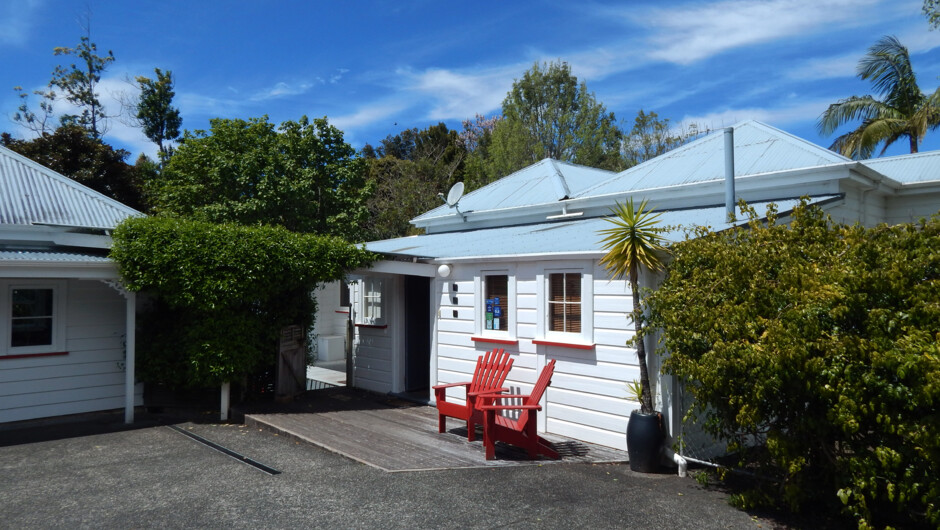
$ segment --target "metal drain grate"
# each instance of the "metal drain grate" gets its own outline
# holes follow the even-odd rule
[[[282,472],[238,453],[213,442],[193,433],[174,425],[168,425],[169,428],[211,448],[229,456],[241,462],[256,468],[270,475],[277,475]]]

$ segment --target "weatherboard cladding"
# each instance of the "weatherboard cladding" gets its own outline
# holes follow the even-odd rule
[[[940,174],[936,171],[940,160],[940,150],[923,153],[880,158],[861,161],[864,165],[902,184],[910,184],[922,182],[932,182],[940,181]]]
[[[0,224],[17,224],[21,225],[42,224],[98,228],[113,228],[124,219],[142,214],[130,208],[20,155],[0,146]]]
[[[572,254],[583,253],[601,253],[601,236],[598,231],[614,226],[603,218],[591,218],[572,221],[561,221],[454,232],[436,233],[367,243],[366,248],[371,251],[388,255],[397,255],[445,260],[452,259],[509,257],[520,258],[527,256]],[[672,227],[662,235],[669,241],[681,241],[685,236],[687,229],[697,226],[706,226],[718,229],[726,227],[724,204],[712,207],[680,210],[662,211],[659,220],[659,226]],[[794,199],[775,201],[778,212],[784,213],[792,210],[798,202]],[[839,195],[827,195],[813,198],[811,203],[820,203],[838,199]],[[763,215],[769,202],[758,202],[751,204],[759,214]]]

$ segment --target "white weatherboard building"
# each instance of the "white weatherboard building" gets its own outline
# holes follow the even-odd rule
[[[355,331],[352,350],[353,386],[381,392],[417,391],[431,399],[430,385],[470,380],[477,356],[493,348],[505,348],[516,359],[507,384],[525,393],[548,360],[557,359],[553,381],[543,400],[539,430],[625,450],[625,429],[631,411],[640,405],[628,399],[625,383],[640,377],[635,350],[624,345],[632,334],[630,284],[625,280],[611,281],[598,262],[602,255],[598,231],[612,225],[603,219],[617,201],[646,199],[661,215],[662,225],[727,227],[725,137],[721,130],[619,174],[546,159],[462,197],[456,207],[445,204],[412,220],[413,224],[426,230],[424,235],[367,243],[367,248],[384,256],[368,271],[358,271],[350,300]],[[867,224],[912,222],[940,211],[940,151],[857,162],[766,125],[751,120],[733,127],[733,197],[746,199],[761,214],[771,201],[785,215],[803,195],[838,221]],[[650,355],[656,406],[664,413],[671,435],[677,432],[680,410],[672,379],[659,374],[657,355]],[[338,287],[321,292],[318,324],[329,330],[347,316],[339,305]],[[670,241],[682,240],[685,233],[680,228],[665,234]],[[659,278],[641,278],[643,286],[655,287]]]
[[[133,422],[133,407],[142,403],[142,387],[134,382],[134,334],[136,307],[135,296],[121,288],[116,265],[106,257],[111,240],[108,234],[121,220],[142,214],[0,146],[0,423],[95,411],[125,408],[125,422]]]

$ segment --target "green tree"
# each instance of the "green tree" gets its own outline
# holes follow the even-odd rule
[[[450,130],[442,123],[422,130],[408,129],[395,136],[388,136],[377,149],[367,145],[364,149],[368,165],[368,179],[375,184],[374,193],[367,203],[370,214],[368,225],[371,239],[386,239],[415,233],[414,227],[410,225],[409,220],[441,204],[437,194],[445,192],[464,177],[464,164],[467,152],[456,131]]]
[[[659,156],[696,138],[707,132],[707,129],[694,124],[682,130],[673,130],[670,126],[670,120],[666,118],[660,119],[656,112],[645,113],[641,108],[635,118],[629,135],[623,142],[622,156],[626,166],[632,166]]]
[[[133,208],[145,211],[146,205],[143,196],[143,173],[135,166],[130,165],[125,162],[130,153],[122,149],[116,149],[98,139],[92,138],[87,130],[77,125],[64,125],[49,133],[45,133],[38,137],[30,140],[15,139],[7,133],[3,133],[0,143],[4,146],[25,156],[36,162]]]
[[[166,159],[170,154],[172,149],[169,143],[179,138],[182,120],[178,109],[172,106],[172,102],[174,95],[172,73],[168,71],[164,72],[155,67],[156,80],[142,76],[135,77],[140,89],[140,97],[136,107],[136,116],[143,129],[144,134],[152,141],[157,144],[162,158]]]
[[[607,251],[600,261],[612,278],[622,278],[627,275],[630,284],[633,304],[632,319],[636,335],[639,339],[635,341],[641,380],[641,412],[648,414],[654,412],[645,345],[642,339],[642,314],[638,274],[641,267],[654,271],[662,270],[663,265],[662,256],[666,251],[660,229],[656,226],[660,214],[647,209],[647,201],[643,201],[635,208],[632,198],[623,204],[616,204],[612,211],[612,216],[605,219],[615,226],[600,230],[600,234],[606,236],[602,241],[602,248]]]
[[[493,131],[489,157],[490,171],[503,176],[546,157],[604,169],[620,169],[622,165],[620,154],[621,135],[613,113],[608,113],[606,109],[587,88],[583,82],[579,84],[566,62],[552,62],[541,66],[537,63],[514,83],[502,105],[503,118]]]
[[[96,44],[90,41],[90,36],[81,37],[79,45],[74,48],[57,47],[53,50],[55,55],[74,56],[78,61],[67,67],[57,66],[53,73],[50,85],[61,89],[64,99],[79,108],[82,112],[77,115],[66,115],[61,118],[63,124],[76,124],[85,128],[94,139],[98,139],[107,129],[107,116],[99,98],[97,89],[102,74],[115,59],[111,51],[105,56],[98,55]]]
[[[940,0],[924,0],[922,11],[927,18],[931,29],[937,29],[940,25]]]
[[[921,91],[911,64],[908,50],[894,36],[885,36],[872,46],[858,64],[858,78],[872,82],[880,100],[871,95],[850,97],[830,105],[819,119],[817,126],[822,135],[831,135],[841,126],[861,120],[861,124],[855,129],[838,137],[830,148],[848,157],[862,159],[870,158],[877,146],[883,144],[881,155],[891,145],[903,138],[908,138],[911,153],[918,153],[918,147],[928,130],[936,129],[940,122],[940,91],[928,96]]]
[[[326,119],[286,121],[276,130],[266,117],[249,119],[213,119],[209,131],[187,132],[161,175],[148,189],[157,211],[211,222],[250,225],[279,225],[293,231],[339,236],[351,241],[363,241],[368,213],[365,203],[371,190],[365,178],[365,163],[343,139],[343,132],[328,124]]]
[[[789,225],[779,223],[775,209],[768,210],[765,222],[748,208],[749,225],[716,233],[698,228],[691,239],[672,246],[672,259],[663,284],[646,298],[650,316],[645,330],[661,329],[665,371],[678,377],[695,399],[697,422],[744,458],[740,463],[770,479],[736,500],[746,507],[764,503],[797,509],[809,505],[815,513],[824,506],[841,507],[864,528],[887,525],[936,527],[940,522],[940,417],[936,411],[940,396],[940,263],[940,217],[914,224],[868,228],[835,224],[818,208],[802,205],[794,210]],[[744,451],[755,439],[764,441],[761,450]]]

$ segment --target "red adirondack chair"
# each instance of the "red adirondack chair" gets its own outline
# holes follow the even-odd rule
[[[480,397],[477,405],[484,415],[484,443],[486,459],[491,460],[495,458],[495,442],[500,441],[525,448],[530,459],[536,459],[540,454],[557,460],[560,456],[550,443],[537,435],[536,428],[537,411],[542,408],[539,402],[543,394],[551,382],[556,360],[552,359],[545,365],[530,395],[486,394]],[[522,405],[500,405],[496,402],[508,399],[522,399]],[[513,419],[503,416],[498,412],[507,411],[519,411],[518,419]]]
[[[482,394],[498,393],[508,390],[502,386],[506,379],[513,362],[511,356],[502,349],[495,349],[478,358],[472,381],[439,385],[433,386],[439,415],[439,432],[443,433],[446,429],[446,416],[452,417],[467,421],[468,441],[475,441],[475,426],[483,422],[483,414],[476,406],[477,399]],[[462,404],[447,401],[446,388],[464,386],[466,391],[466,401]]]

